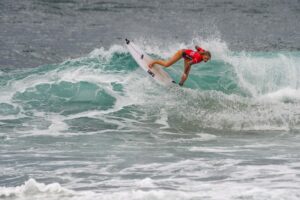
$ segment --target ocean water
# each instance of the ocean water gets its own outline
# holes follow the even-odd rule
[[[53,1],[4,1],[0,3],[1,15],[0,82],[0,199],[21,200],[45,199],[50,200],[98,199],[143,200],[194,200],[198,199],[227,200],[237,199],[258,200],[300,200],[300,77],[299,22],[299,1],[187,1],[185,8],[182,1],[155,1],[149,6],[146,1]],[[127,35],[153,57],[167,59],[179,48],[192,48],[196,43],[212,52],[213,58],[210,62],[193,66],[190,76],[183,88],[176,85],[165,87],[157,84],[140,69],[128,52],[124,44],[122,30],[127,30]],[[174,80],[179,80],[183,70],[183,62],[181,61],[166,70]],[[187,16],[186,11],[195,15],[185,24]],[[196,25],[201,26],[190,31]]]

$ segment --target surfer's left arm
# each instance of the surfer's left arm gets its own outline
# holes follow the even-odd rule
[[[188,77],[191,67],[193,63],[194,62],[191,61],[187,62],[187,63],[185,67],[184,72],[179,83],[180,86],[183,86],[184,83]]]
[[[199,52],[205,52],[205,50],[197,45],[196,44],[195,49]]]

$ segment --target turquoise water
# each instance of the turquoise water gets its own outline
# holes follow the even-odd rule
[[[184,87],[175,86],[165,87],[157,84],[136,64],[124,46],[115,45],[107,49],[102,48],[93,50],[90,54],[76,59],[69,59],[61,63],[40,66],[36,68],[4,69],[0,71],[0,150],[1,156],[0,197],[6,199],[290,199],[299,199],[300,165],[299,145],[300,115],[300,67],[300,52],[233,52],[228,49],[226,43],[218,41],[202,41],[204,48],[212,49],[213,61],[193,66],[191,74]],[[175,45],[166,49],[153,48],[138,42],[151,56],[159,58],[167,58],[183,44]],[[166,70],[175,80],[179,80],[184,67],[181,61]]]

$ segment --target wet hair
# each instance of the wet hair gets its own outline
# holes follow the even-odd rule
[[[207,51],[205,52],[210,59],[211,59],[211,55],[210,51]]]
[[[211,59],[211,55],[210,51],[207,51],[199,53],[202,55],[206,55],[207,56]]]

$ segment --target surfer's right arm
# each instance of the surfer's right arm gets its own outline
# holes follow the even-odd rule
[[[191,67],[193,63],[194,62],[190,61],[186,64],[184,71],[184,72],[179,83],[180,86],[183,86],[184,82],[187,80]]]

